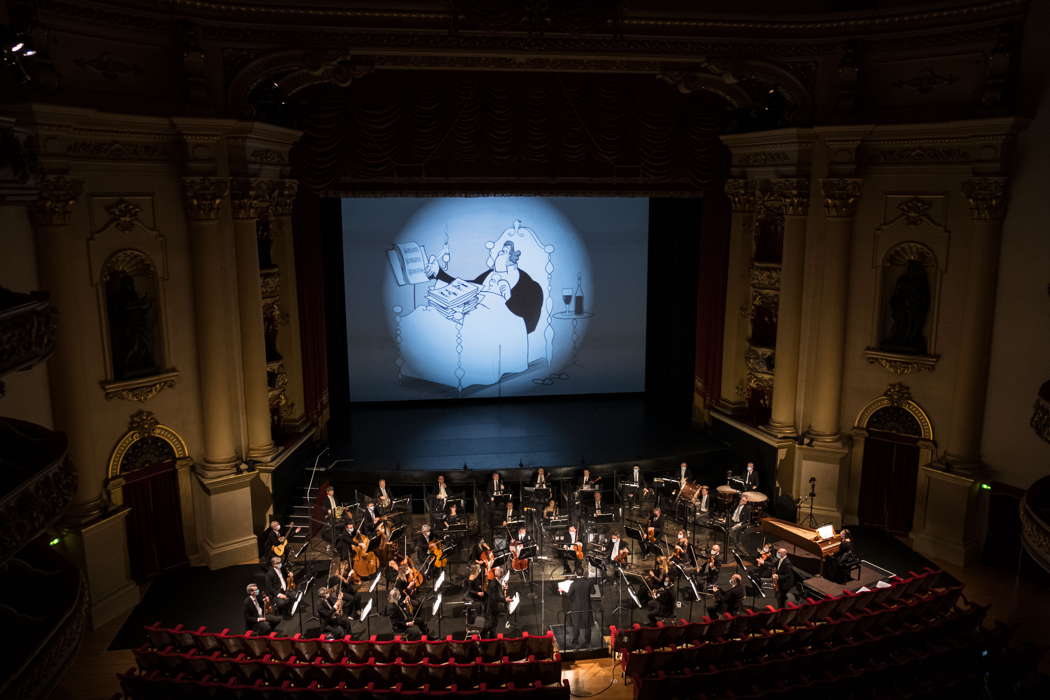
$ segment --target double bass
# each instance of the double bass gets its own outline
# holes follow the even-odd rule
[[[370,541],[367,536],[360,532],[354,537],[353,553],[353,571],[361,578],[368,578],[375,574],[379,567],[379,563],[377,555],[373,552],[368,551]]]
[[[516,541],[511,544],[510,550],[512,558],[511,561],[511,569],[515,571],[526,571],[529,567],[529,559],[519,557],[523,547],[522,542]]]

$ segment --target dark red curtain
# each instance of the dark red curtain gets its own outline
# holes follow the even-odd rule
[[[728,203],[720,184],[707,188],[704,194],[702,221],[700,237],[699,270],[697,284],[696,352],[695,359],[695,390],[703,399],[705,407],[717,400],[721,390],[722,355],[730,234],[730,212]]]
[[[293,229],[295,233],[295,249],[305,407],[305,413],[312,421],[318,421],[324,412],[328,402],[328,380],[326,347],[327,337],[325,317],[325,288],[324,265],[320,219],[320,197],[308,188],[301,187],[293,211]]]
[[[915,441],[900,436],[871,433],[865,440],[858,514],[861,524],[881,527],[895,534],[905,535],[912,529],[919,455],[919,449]]]
[[[127,521],[127,538],[132,577],[139,582],[155,574],[187,563],[185,549],[176,469],[173,460],[138,469],[124,474],[125,482],[123,489],[124,502],[130,509]]]

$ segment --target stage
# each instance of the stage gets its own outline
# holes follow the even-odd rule
[[[336,471],[439,471],[495,469],[576,466],[649,461],[695,461],[720,454],[729,459],[727,447],[706,431],[681,421],[673,422],[640,395],[605,396],[507,400],[381,404],[352,404],[342,440],[333,437],[334,451],[341,460],[335,467]]]

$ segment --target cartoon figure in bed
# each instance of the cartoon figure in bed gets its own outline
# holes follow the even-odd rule
[[[532,362],[544,356],[542,329],[535,334],[530,353],[530,335],[538,328],[545,300],[543,287],[518,264],[528,263],[543,271],[553,247],[541,245],[532,232],[516,222],[487,250],[486,269],[472,277],[455,276],[442,267],[432,255],[425,259],[424,272],[429,281],[425,305],[420,305],[400,319],[401,343],[404,375],[457,388],[461,391],[471,385],[493,385],[506,374],[524,372]],[[528,260],[529,252],[537,259]]]

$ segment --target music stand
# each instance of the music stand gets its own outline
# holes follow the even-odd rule
[[[730,551],[740,571],[747,581],[751,583],[753,587],[752,591],[757,592],[752,594],[751,606],[753,609],[756,594],[765,597],[759,581],[755,579],[745,566],[743,561],[736,549],[733,547]]]

